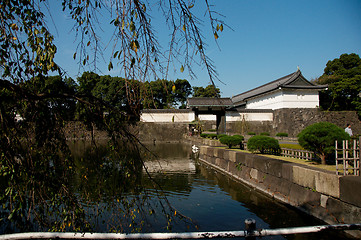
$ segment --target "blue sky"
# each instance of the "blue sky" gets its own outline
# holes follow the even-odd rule
[[[361,56],[361,0],[275,0],[271,1],[261,0],[208,0],[211,4],[216,5],[214,9],[226,17],[222,18],[232,29],[225,28],[218,40],[219,48],[215,43],[214,38],[206,22],[204,26],[204,34],[207,38],[208,44],[207,53],[213,60],[222,83],[217,81],[214,83],[220,88],[222,97],[230,97],[261,85],[296,71],[298,66],[306,78],[310,80],[323,74],[327,61],[338,57],[344,53],[355,53]],[[68,18],[62,12],[53,14],[53,18],[56,23],[62,22],[56,26],[59,34],[55,34],[55,41],[58,46],[56,61],[67,70],[71,77],[76,78],[78,71],[73,56],[75,49]],[[196,79],[191,80],[186,72],[172,71],[169,77],[170,80],[183,79],[189,80],[192,86],[208,86],[209,78],[204,68],[195,66],[195,71],[197,75]],[[107,64],[99,63],[104,74],[116,75],[116,72],[107,72]],[[168,36],[162,36],[162,31],[159,30],[161,39]]]

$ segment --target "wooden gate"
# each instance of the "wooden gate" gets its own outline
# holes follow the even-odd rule
[[[340,145],[336,140],[335,144],[336,169],[336,174],[339,175],[353,175],[360,176],[360,142],[361,136],[359,140],[350,140],[352,141],[344,140],[342,142],[342,147],[340,142]]]

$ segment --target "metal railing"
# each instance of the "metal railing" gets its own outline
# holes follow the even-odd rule
[[[206,232],[196,232],[174,233],[135,233],[131,234],[117,233],[94,233],[56,232],[38,232],[20,233],[0,235],[0,240],[40,239],[51,239],[55,238],[60,239],[193,239],[216,238],[234,238],[245,237],[248,239],[254,239],[258,237],[281,235],[299,234],[306,233],[312,233],[330,230],[361,230],[361,223],[355,224],[345,224],[329,225],[313,226],[289,228],[269,229],[256,229],[256,221],[252,219],[245,219],[246,230],[240,231],[228,231]]]

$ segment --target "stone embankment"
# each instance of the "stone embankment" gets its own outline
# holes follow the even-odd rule
[[[316,168],[249,153],[238,151],[224,149],[213,146],[208,146],[202,145],[200,149],[199,159],[217,169],[250,186],[282,202],[290,205],[299,209],[324,221],[329,224],[350,223],[361,223],[361,177],[353,176],[337,176],[334,172],[326,171]],[[349,234],[361,238],[361,231],[349,231]]]

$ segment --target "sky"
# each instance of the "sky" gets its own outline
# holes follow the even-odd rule
[[[220,89],[222,97],[231,97],[287,75],[296,71],[298,66],[306,79],[311,80],[322,75],[327,62],[336,58],[345,53],[355,53],[361,56],[361,0],[257,0],[209,0],[210,4],[214,5],[213,9],[224,16],[223,20],[231,27],[225,28],[216,42],[208,24],[204,23],[204,35],[208,44],[207,51],[208,56],[213,60],[220,81],[215,80],[215,85]],[[55,43],[59,46],[55,61],[61,65],[74,80],[79,73],[77,63],[73,58],[76,46],[73,40],[75,34],[70,32],[71,26],[69,18],[61,13],[53,13],[53,20],[56,24]],[[204,67],[195,66],[196,79],[191,79],[186,71],[171,71],[168,80],[187,79],[192,86],[206,86],[211,83]],[[103,73],[117,76],[116,72],[107,70],[108,63],[99,63]],[[157,26],[160,37],[168,38],[162,35],[161,26]],[[203,13],[199,9],[195,8],[196,14]],[[110,33],[104,31],[105,35]]]

